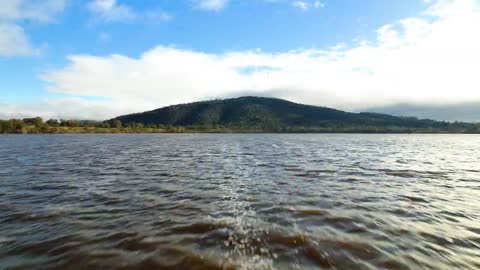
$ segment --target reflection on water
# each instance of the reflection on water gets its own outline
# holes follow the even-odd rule
[[[87,135],[43,136],[0,136],[0,269],[480,269],[480,136],[466,135],[184,135]]]

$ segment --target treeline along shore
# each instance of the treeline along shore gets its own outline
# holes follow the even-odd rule
[[[176,127],[166,127],[162,125],[147,125],[130,123],[127,125],[122,125],[121,121],[117,120],[107,121],[75,120],[62,120],[52,119],[45,121],[40,117],[33,118],[0,120],[0,133],[5,134],[73,134],[118,133],[153,133],[182,132],[183,129]]]
[[[360,125],[342,125],[340,124],[321,127],[295,126],[279,126],[266,124],[253,126],[241,125],[224,126],[220,125],[198,125],[180,126],[157,124],[147,124],[130,122],[125,124],[117,119],[105,121],[77,120],[64,120],[50,119],[45,121],[40,117],[33,118],[0,120],[0,134],[107,134],[130,133],[432,133],[453,133],[480,134],[480,123],[475,124],[458,122],[454,123],[448,123],[443,127],[413,128],[409,127],[387,126],[383,127]]]

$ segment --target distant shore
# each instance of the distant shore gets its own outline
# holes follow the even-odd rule
[[[21,130],[10,132],[2,132],[0,135],[5,134],[26,134],[35,135],[50,134],[52,135],[59,134],[185,134],[189,133],[194,134],[258,134],[266,133],[283,134],[331,134],[335,133],[342,134],[423,134],[480,134],[480,132],[456,131],[434,130],[411,129],[399,130],[383,130],[379,129],[375,130],[349,129],[347,130],[343,129],[291,129],[287,131],[283,130],[240,129],[230,129],[226,128],[218,129],[204,129],[183,127],[157,128],[144,128],[140,129],[136,128],[107,128],[85,127],[79,127],[69,128],[62,127],[42,129],[41,130],[33,127],[28,127]]]
[[[254,125],[233,125],[229,126],[215,125],[201,125],[181,126],[156,124],[146,125],[139,123],[131,123],[123,124],[118,120],[107,121],[71,120],[57,120],[51,119],[45,122],[41,117],[32,118],[4,120],[0,120],[0,134],[127,134],[150,133],[286,133],[336,133],[393,134],[425,133],[428,134],[480,134],[480,124],[470,124],[458,123],[454,125],[446,125],[443,127],[421,127],[417,128],[396,126],[371,126],[369,125],[343,124],[319,126],[289,126],[283,125],[271,126],[258,124]]]

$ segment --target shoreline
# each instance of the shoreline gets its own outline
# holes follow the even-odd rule
[[[368,134],[389,134],[396,135],[394,134],[403,135],[413,134],[434,135],[480,135],[480,132],[450,132],[440,131],[436,132],[415,131],[393,132],[383,131],[373,132],[351,131],[327,131],[297,132],[283,132],[261,131],[214,131],[190,131],[174,132],[169,132],[165,131],[153,132],[136,131],[128,132],[62,132],[52,133],[48,132],[20,133],[0,133],[0,136],[5,135],[107,135],[150,134],[249,134],[253,135],[258,134],[281,134],[285,135],[290,134]]]

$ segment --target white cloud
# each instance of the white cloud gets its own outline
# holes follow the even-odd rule
[[[326,7],[326,4],[320,1],[317,1],[313,2],[313,7],[318,8],[322,8]]]
[[[109,22],[122,21],[129,21],[134,20],[137,16],[136,12],[128,6],[124,5],[120,5],[116,3],[116,0],[94,0],[87,5],[90,11],[97,15],[101,20]]]
[[[296,0],[292,2],[292,6],[301,10],[306,11],[312,8],[323,8],[326,6],[323,2],[319,1],[312,1],[314,2]]]
[[[78,98],[61,98],[59,99],[47,99],[31,104],[2,104],[0,101],[0,106],[2,109],[0,112],[0,119],[10,119],[14,118],[19,119],[36,116],[39,116],[46,120],[49,119],[75,119],[79,120],[92,119],[102,120],[110,118],[113,115],[118,115],[126,112],[135,112],[136,108],[149,105],[147,104],[137,104],[133,102],[123,103],[120,102],[112,103],[108,101],[95,101]]]
[[[1,3],[0,12],[0,56],[23,56],[36,55],[40,50],[34,48],[31,44],[27,35],[24,30],[19,24],[20,22],[28,20],[43,23],[48,23],[53,21],[53,16],[62,11],[65,6],[65,0],[6,0]]]
[[[14,24],[8,23],[0,23],[0,56],[26,56],[34,54],[38,51],[32,47],[23,29],[19,26]]]
[[[204,10],[213,11],[219,11],[225,8],[227,5],[229,1],[230,0],[195,0],[195,4],[197,8]]]
[[[96,115],[91,116],[89,110],[74,110],[74,104],[69,105],[68,110],[73,110],[82,118],[93,117],[97,119],[112,117],[119,114],[146,110],[172,104],[209,98],[233,96],[245,93],[260,95],[273,95],[299,102],[351,110],[373,106],[382,106],[399,103],[434,104],[451,104],[465,102],[480,101],[480,78],[478,74],[480,59],[480,33],[477,28],[480,23],[480,3],[475,0],[458,0],[454,1],[438,1],[432,4],[425,14],[416,18],[409,18],[381,27],[377,32],[376,40],[361,42],[355,47],[341,46],[320,50],[302,50],[274,53],[259,51],[242,51],[215,54],[161,46],[148,51],[138,58],[116,55],[105,56],[73,55],[69,57],[69,64],[61,69],[48,71],[41,76],[50,86],[49,91],[78,96],[103,96],[108,100],[94,103]],[[67,108],[45,106],[55,112],[61,112]]]
[[[65,4],[65,0],[3,0],[1,4],[0,13],[0,20],[7,21],[32,20],[42,22],[50,22],[53,20],[53,16],[60,12],[64,10]]]
[[[290,4],[294,7],[305,11],[311,8],[322,8],[326,6],[323,2],[319,1],[305,0],[262,0],[268,3],[286,3]],[[191,0],[196,8],[203,10],[210,11],[220,11],[226,8],[226,6],[232,1],[228,0]]]
[[[167,21],[171,19],[171,15],[164,11],[160,10],[142,11],[138,11],[133,8],[129,6],[124,4],[120,4],[115,0],[93,0],[86,5],[90,11],[95,15],[97,20],[108,22],[130,22],[139,19],[146,19],[154,21]]]
[[[293,1],[292,4],[293,6],[302,10],[308,10],[309,8],[309,4],[307,2],[303,1]]]

